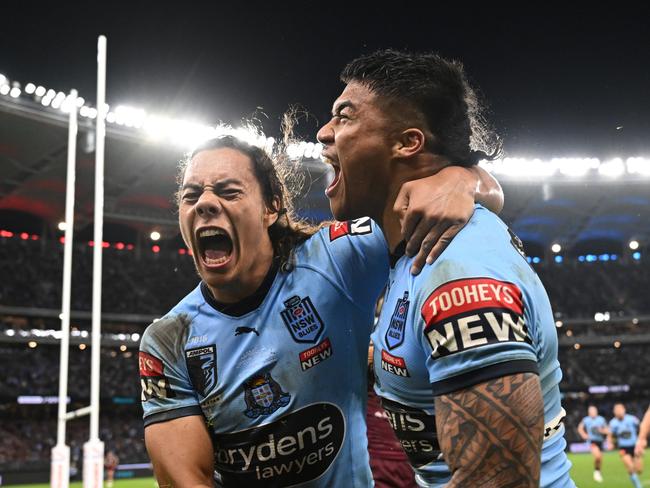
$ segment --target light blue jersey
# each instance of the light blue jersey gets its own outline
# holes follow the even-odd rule
[[[432,266],[427,266],[418,277],[410,274],[412,259],[400,256],[391,270],[388,289],[378,324],[372,335],[377,394],[381,396],[394,429],[416,472],[418,484],[428,487],[443,486],[451,475],[442,458],[435,431],[434,396],[447,394],[492,379],[516,373],[531,372],[539,374],[544,401],[545,432],[542,453],[541,486],[557,488],[574,487],[569,475],[570,463],[566,457],[563,420],[565,413],[561,405],[559,386],[562,374],[559,366],[557,336],[550,304],[542,283],[520,253],[521,243],[498,217],[477,204],[473,217]]]
[[[367,218],[326,227],[295,249],[294,266],[291,271],[272,269],[257,294],[232,307],[217,303],[202,283],[164,317],[148,327],[141,342],[140,363],[145,425],[191,415],[204,415],[213,438],[217,484],[229,487],[368,487],[373,485],[369,464],[365,425],[365,407],[367,395],[367,351],[376,300],[386,282],[389,267],[387,246],[380,230]]]
[[[605,438],[605,434],[601,433],[602,429],[607,429],[607,422],[604,417],[599,415],[595,417],[586,416],[582,419],[582,423],[586,432],[588,436],[587,442],[603,442]]]
[[[639,423],[639,419],[633,415],[625,414],[622,420],[615,417],[610,420],[609,425],[610,430],[616,442],[617,448],[627,448],[635,446],[637,439]]]

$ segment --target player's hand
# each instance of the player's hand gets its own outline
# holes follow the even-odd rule
[[[406,254],[411,257],[417,254],[412,264],[411,273],[417,275],[426,263],[431,264],[444,250],[454,237],[470,219],[473,213],[478,180],[476,174],[462,167],[452,166],[445,168],[436,174],[425,178],[410,181],[403,184],[395,202],[393,209],[400,217],[402,236],[407,243]]]
[[[645,448],[647,447],[647,439],[645,439],[639,438],[635,446],[635,455],[638,456],[643,456]]]

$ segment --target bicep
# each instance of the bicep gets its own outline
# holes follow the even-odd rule
[[[153,464],[156,477],[160,485],[203,487],[212,486],[214,460],[212,443],[203,416],[193,415],[148,425],[145,429],[145,441],[146,447]]]
[[[531,373],[519,373],[494,379],[460,390],[436,397],[435,401],[436,421],[440,443],[445,459],[454,475],[448,487],[489,485],[504,486],[518,480],[517,486],[539,486],[541,450],[544,425],[543,400],[538,375]]]
[[[503,208],[504,204],[504,194],[501,186],[495,177],[479,166],[475,166],[470,169],[477,175],[478,179],[477,191],[475,197],[475,201],[481,204],[493,212],[499,214]]]

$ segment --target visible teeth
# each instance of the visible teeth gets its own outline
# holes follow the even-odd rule
[[[217,235],[226,235],[225,231],[224,231],[220,229],[205,229],[199,233],[199,237],[209,237]]]
[[[205,257],[205,260],[206,264],[211,265],[217,265],[221,264],[225,262],[229,259],[229,256],[224,256],[224,257],[216,259]]]

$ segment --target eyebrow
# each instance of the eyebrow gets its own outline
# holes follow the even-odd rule
[[[351,110],[356,110],[356,106],[350,101],[349,100],[345,100],[334,106],[332,113],[333,116],[340,113],[343,109],[348,108],[353,109]]]
[[[230,185],[242,186],[242,182],[235,178],[228,178],[214,183],[213,186],[215,190],[219,190],[224,188]],[[194,190],[199,191],[203,189],[203,185],[195,183],[187,183],[182,186],[181,191],[190,190]]]

